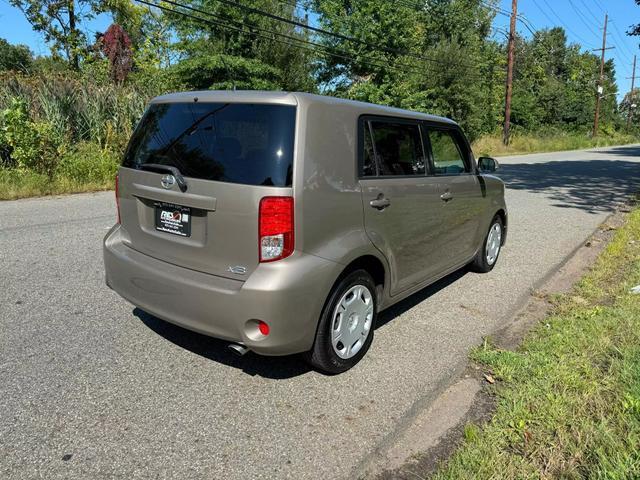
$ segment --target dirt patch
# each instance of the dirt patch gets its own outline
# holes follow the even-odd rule
[[[430,475],[444,462],[463,439],[465,425],[471,423],[478,424],[489,420],[494,410],[495,402],[480,368],[469,364],[462,378],[440,396],[427,411],[419,415],[417,420],[383,458],[388,462],[383,467],[380,461],[372,474],[366,478],[373,480],[413,480]],[[464,410],[460,410],[460,405],[469,402]]]

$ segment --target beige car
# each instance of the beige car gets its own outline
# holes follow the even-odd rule
[[[265,355],[283,355],[304,352],[312,365],[323,372],[340,373],[355,365],[370,348],[379,312],[467,264],[477,271],[488,272],[494,267],[506,237],[507,221],[503,182],[491,175],[498,163],[487,157],[476,162],[460,126],[449,119],[376,105],[302,93],[207,91],[164,95],[153,100],[133,134],[115,184],[119,220],[103,241],[107,285],[133,304],[155,316],[188,329],[225,340],[234,351],[244,355],[248,350]]]

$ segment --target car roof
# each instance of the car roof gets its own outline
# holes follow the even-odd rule
[[[266,103],[292,105],[312,104],[337,105],[347,105],[359,110],[360,114],[383,115],[417,119],[457,125],[453,120],[443,117],[409,110],[328,96],[299,92],[263,91],[207,90],[203,91],[179,92],[159,96],[151,100],[151,104],[166,103],[175,103],[196,101],[207,102],[254,103]]]

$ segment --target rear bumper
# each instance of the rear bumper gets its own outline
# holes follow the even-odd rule
[[[122,242],[120,227],[116,225],[105,237],[103,250],[107,285],[135,306],[162,319],[191,330],[225,340],[244,344],[251,350],[264,355],[285,355],[309,350],[312,346],[320,313],[330,289],[342,268],[339,264],[314,256],[297,252],[289,258],[277,262],[262,264],[248,276],[246,282],[203,273],[170,264],[133,250]],[[262,320],[270,324],[269,336],[260,336],[255,327],[255,320]]]

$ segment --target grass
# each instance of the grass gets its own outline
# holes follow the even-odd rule
[[[502,137],[498,135],[483,136],[473,143],[473,149],[477,156],[501,156],[560,151],[575,150],[598,147],[636,143],[640,140],[637,136],[619,133],[607,134],[602,134],[594,139],[585,134],[570,133],[550,135],[520,134],[512,134],[510,145],[505,147],[502,142]]]
[[[28,171],[20,171],[12,169],[0,169],[0,200],[12,200],[38,196],[88,192],[107,190],[113,189],[114,182],[114,178],[106,179],[102,181],[79,181],[63,176],[57,176],[51,179],[46,175]]]
[[[640,283],[640,209],[635,209],[587,275],[572,292],[557,299],[552,315],[531,332],[517,351],[500,350],[487,343],[474,351],[471,357],[497,380],[494,390],[498,404],[493,418],[483,426],[467,425],[464,431],[464,442],[433,477],[437,479],[527,479],[552,478],[575,479],[625,479],[640,478],[640,295],[630,294],[630,288]]]
[[[37,196],[87,192],[112,189],[119,162],[116,154],[108,150],[103,149],[94,143],[83,142],[76,145],[74,149],[66,153],[58,163],[52,176],[26,169],[10,168],[0,168],[0,200],[9,200]]]

